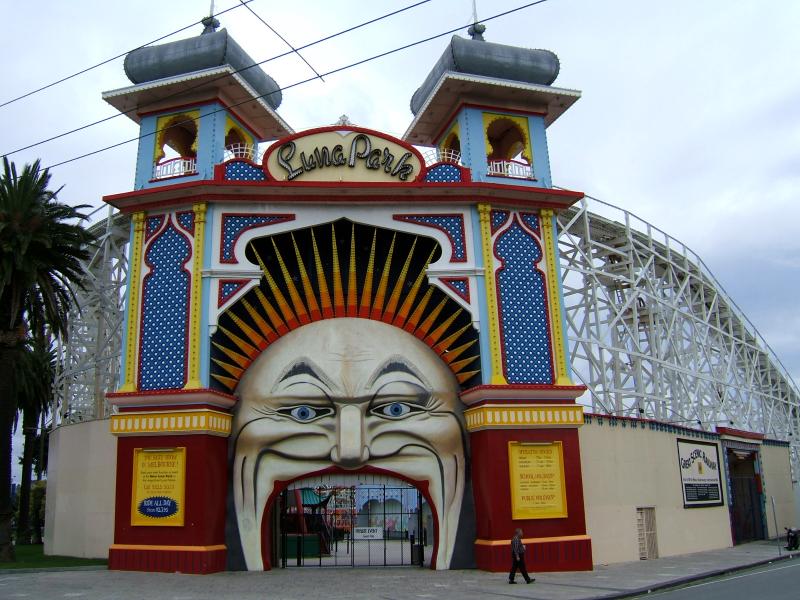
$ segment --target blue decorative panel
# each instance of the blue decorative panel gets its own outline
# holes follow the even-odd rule
[[[234,181],[265,181],[266,177],[262,169],[248,162],[234,160],[225,164],[225,180]]]
[[[463,299],[467,302],[470,302],[469,283],[467,278],[443,277],[439,280],[459,295]]]
[[[225,263],[236,263],[237,261],[234,255],[234,249],[236,241],[243,232],[254,227],[267,224],[274,224],[289,221],[295,219],[294,215],[257,215],[223,214],[221,219],[222,223],[222,230],[220,254],[220,262]]]
[[[145,261],[152,271],[146,276],[143,287],[143,309],[140,364],[140,390],[181,389],[185,384],[190,277],[183,265],[192,258],[190,242],[170,224],[151,244],[145,255]]]
[[[436,228],[444,232],[450,240],[452,248],[452,257],[451,262],[466,262],[467,258],[463,215],[459,214],[425,215],[412,214],[414,215],[393,215],[395,220],[407,222]]]
[[[221,280],[219,285],[218,304],[219,307],[223,306],[230,298],[251,281],[238,279],[236,280]]]
[[[491,229],[492,233],[498,230],[507,220],[509,215],[509,211],[499,210],[491,210]]]
[[[194,211],[187,211],[185,212],[181,212],[177,214],[177,221],[184,229],[193,234],[194,232]]]
[[[539,219],[538,215],[531,213],[520,213],[520,218],[524,224],[526,226],[536,233],[539,233]]]
[[[426,182],[435,183],[447,183],[462,182],[461,171],[457,166],[450,164],[440,164],[430,169],[427,173],[425,179]]]
[[[504,357],[505,376],[509,383],[553,384],[553,374],[544,275],[535,267],[542,257],[542,250],[538,242],[515,221],[498,239],[494,251],[503,264],[496,275],[501,328],[501,341]]]
[[[155,233],[159,230],[165,220],[163,215],[158,216],[150,216],[146,218],[145,233],[145,239],[149,239]]]

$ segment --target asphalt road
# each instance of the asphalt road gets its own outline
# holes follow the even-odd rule
[[[652,593],[637,597],[659,600],[800,600],[800,562],[791,561],[791,563],[779,562],[765,567],[761,567],[746,571],[740,571],[731,575],[691,584],[681,588]]]

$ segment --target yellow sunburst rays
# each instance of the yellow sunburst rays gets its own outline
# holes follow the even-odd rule
[[[347,303],[346,310],[347,317],[354,317],[358,316],[357,309],[357,300],[358,292],[357,287],[356,264],[355,224],[351,226],[350,254],[348,278]]]
[[[290,271],[273,237],[272,248],[279,266],[288,299],[254,247],[254,252],[274,301],[275,307],[260,287],[254,288],[257,304],[243,298],[240,302],[254,326],[250,325],[230,308],[227,313],[238,330],[238,334],[220,325],[220,331],[229,341],[228,345],[213,341],[214,346],[231,362],[215,358],[213,362],[223,371],[212,376],[232,391],[244,372],[263,349],[291,330],[310,322],[346,316],[379,320],[404,329],[421,340],[446,362],[460,383],[466,382],[480,371],[464,370],[478,360],[476,338],[470,335],[471,323],[466,324],[447,334],[463,311],[445,296],[429,311],[435,288],[431,284],[417,300],[426,280],[427,270],[436,251],[435,246],[406,293],[405,289],[418,239],[414,239],[387,300],[392,265],[398,233],[394,232],[374,294],[373,289],[376,273],[378,228],[374,229],[363,283],[359,291],[357,272],[358,262],[355,225],[351,223],[349,257],[346,276],[341,272],[335,226],[331,223],[331,272],[333,293],[331,297],[324,261],[318,247],[314,229],[310,230],[314,259],[316,288],[310,277],[294,235],[290,233],[296,261],[296,272]],[[293,275],[299,276],[302,287],[302,296],[294,282]],[[345,276],[347,281],[346,299],[344,287]]]
[[[334,311],[335,317],[342,317],[346,316],[344,305],[344,298],[341,280],[341,273],[336,237],[335,225],[331,224],[332,246],[332,257],[333,261],[332,272],[334,287]]]
[[[358,312],[358,316],[362,318],[370,318],[370,306],[372,299],[372,283],[374,274],[375,252],[376,248],[377,230],[373,231],[372,243],[364,282],[362,289],[361,299]]]
[[[369,318],[376,320],[381,320],[382,316],[388,282],[396,240],[396,235],[394,233],[383,269],[380,281],[375,296],[371,313]]]

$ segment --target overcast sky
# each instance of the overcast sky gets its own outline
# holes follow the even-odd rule
[[[800,2],[756,0],[551,0],[487,23],[486,40],[555,51],[562,64],[555,86],[581,90],[584,96],[548,130],[553,181],[560,186],[579,190],[629,210],[686,244],[698,254],[776,352],[796,381],[800,381],[800,317],[796,297],[800,289],[800,227],[797,189],[800,172]],[[82,0],[14,3],[0,0],[6,18],[2,42],[4,61],[0,103],[184,27],[208,14],[209,0],[110,2]],[[409,100],[447,44],[447,35],[416,47],[285,91],[279,112],[295,131],[334,123],[344,113],[353,123],[401,136],[411,121]],[[0,155],[117,113],[100,99],[102,92],[130,85],[119,60],[0,109]],[[433,0],[406,12],[302,52],[320,74],[469,23],[472,12],[472,0]],[[373,2],[309,0],[303,3],[255,0],[248,5],[296,47],[410,4],[414,0]],[[100,205],[102,196],[132,189],[136,147],[133,143],[52,169],[54,187],[63,185],[62,201]],[[40,158],[45,167],[138,136],[137,125],[122,115],[108,122],[10,156],[17,164]],[[234,38],[257,62],[284,52],[287,47],[243,6],[218,17]],[[263,68],[283,87],[314,75],[295,55],[267,63]],[[478,0],[478,17],[483,18],[526,4],[525,0]],[[216,12],[238,5],[238,0],[217,0]],[[199,34],[200,25],[167,40]]]

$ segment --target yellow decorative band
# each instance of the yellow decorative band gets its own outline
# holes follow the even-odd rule
[[[467,409],[464,414],[468,431],[487,429],[510,428],[514,429],[525,428],[553,428],[578,427],[584,424],[583,407],[575,405],[502,405],[492,404]]]
[[[120,544],[112,544],[109,550],[124,550],[147,551],[169,551],[192,552],[210,552],[223,550],[227,549],[225,544],[206,546],[181,546],[159,545],[142,545]]]
[[[521,539],[524,544],[530,544],[560,542],[587,541],[591,539],[589,535],[575,535],[573,536],[565,536],[536,538],[527,538]],[[490,546],[510,546],[510,540],[492,540],[476,539],[475,545]]]
[[[196,410],[161,412],[141,412],[117,414],[111,417],[111,433],[115,435],[172,434],[207,434],[225,436],[230,435],[232,419],[231,415],[207,409]]]

